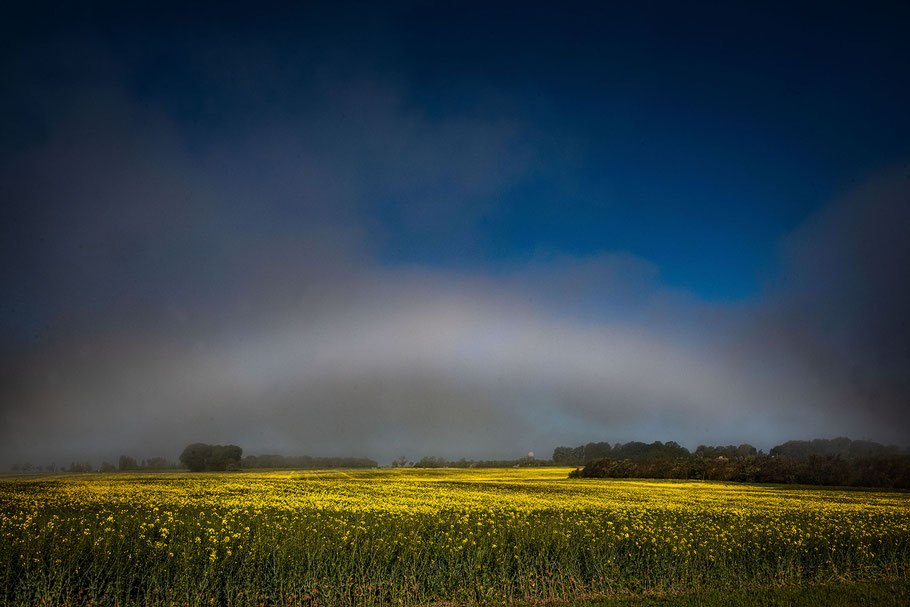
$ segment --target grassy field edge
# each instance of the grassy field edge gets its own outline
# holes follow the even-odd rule
[[[910,605],[910,578],[893,578],[801,586],[770,587],[729,590],[715,590],[679,595],[621,597],[562,603],[563,607],[637,607],[647,605],[658,605],[662,607],[695,607],[699,606],[750,607],[775,607],[792,606],[845,607],[874,605],[878,607],[902,607]]]

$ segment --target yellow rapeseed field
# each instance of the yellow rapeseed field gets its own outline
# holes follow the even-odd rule
[[[349,471],[198,474],[94,474],[0,479],[0,575],[3,604],[237,604],[324,605],[425,604],[439,601],[499,603],[824,580],[904,574],[910,561],[910,494],[711,483],[567,479],[567,468],[452,470],[385,469]]]

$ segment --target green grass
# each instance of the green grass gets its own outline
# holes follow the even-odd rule
[[[565,607],[643,607],[647,606],[674,607],[786,607],[794,606],[805,607],[905,607],[910,604],[910,580],[899,579],[794,587],[749,589],[726,591],[714,591],[676,596],[625,598],[570,603]]]

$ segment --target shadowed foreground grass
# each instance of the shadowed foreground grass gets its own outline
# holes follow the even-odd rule
[[[752,589],[731,591],[715,591],[678,596],[654,597],[627,599],[617,599],[572,603],[564,607],[648,607],[652,606],[667,607],[825,607],[905,607],[910,605],[910,580],[881,580],[862,582],[787,588]]]

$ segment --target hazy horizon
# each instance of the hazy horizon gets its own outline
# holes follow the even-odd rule
[[[300,7],[256,18],[227,3],[217,11],[60,8],[47,14],[25,7],[4,25],[0,103],[0,186],[4,296],[0,353],[0,465],[178,455],[188,442],[237,443],[248,453],[326,456],[509,459],[589,442],[674,441],[686,446],[750,443],[763,450],[784,441],[842,436],[907,446],[910,365],[910,90],[906,8],[805,10],[581,5],[570,13],[533,5],[430,5],[403,3],[358,8]]]
[[[126,468],[131,471],[146,469],[148,460],[162,458],[171,466],[182,467],[180,457],[181,449],[176,453],[151,453],[137,455],[128,451],[110,451],[87,458],[75,454],[61,461],[40,457],[36,460],[18,459],[6,462],[0,473],[17,472],[39,473],[44,472],[67,472],[70,465],[80,466],[87,463],[96,471],[102,464],[110,464],[117,467],[122,456],[132,459],[134,468]],[[291,458],[336,459],[346,458],[355,459],[373,459],[379,467],[396,467],[401,457],[405,459],[405,466],[411,467],[426,458],[439,458],[437,454],[431,452],[425,453],[408,454],[409,449],[403,448],[398,456],[380,460],[355,452],[341,452],[329,454],[307,452],[249,451],[241,445],[235,445],[241,447],[243,458],[252,457],[277,456]],[[482,453],[467,453],[442,458],[447,464],[456,464],[462,460],[470,462],[515,462],[529,457],[539,461],[551,461],[554,449],[561,447],[575,448],[585,444],[608,442],[613,445],[639,442],[649,444],[660,442],[665,444],[678,441],[656,439],[645,441],[604,441],[592,440],[576,445],[556,445],[544,452],[515,453],[498,457],[487,457]],[[811,442],[817,439],[828,440],[845,437],[853,441],[863,441],[869,439],[835,436],[830,437],[794,438],[783,441],[779,444],[795,441]],[[697,445],[679,444],[694,454],[699,446],[724,447],[729,445],[701,443]],[[751,444],[761,454],[767,454],[776,444],[764,446]],[[884,447],[897,447],[904,451],[910,450],[910,441],[902,444],[885,444]],[[582,464],[553,463],[553,466],[575,468]],[[23,470],[21,466],[28,466],[29,470]],[[151,466],[150,470],[160,469]],[[731,446],[741,446],[742,443]]]

